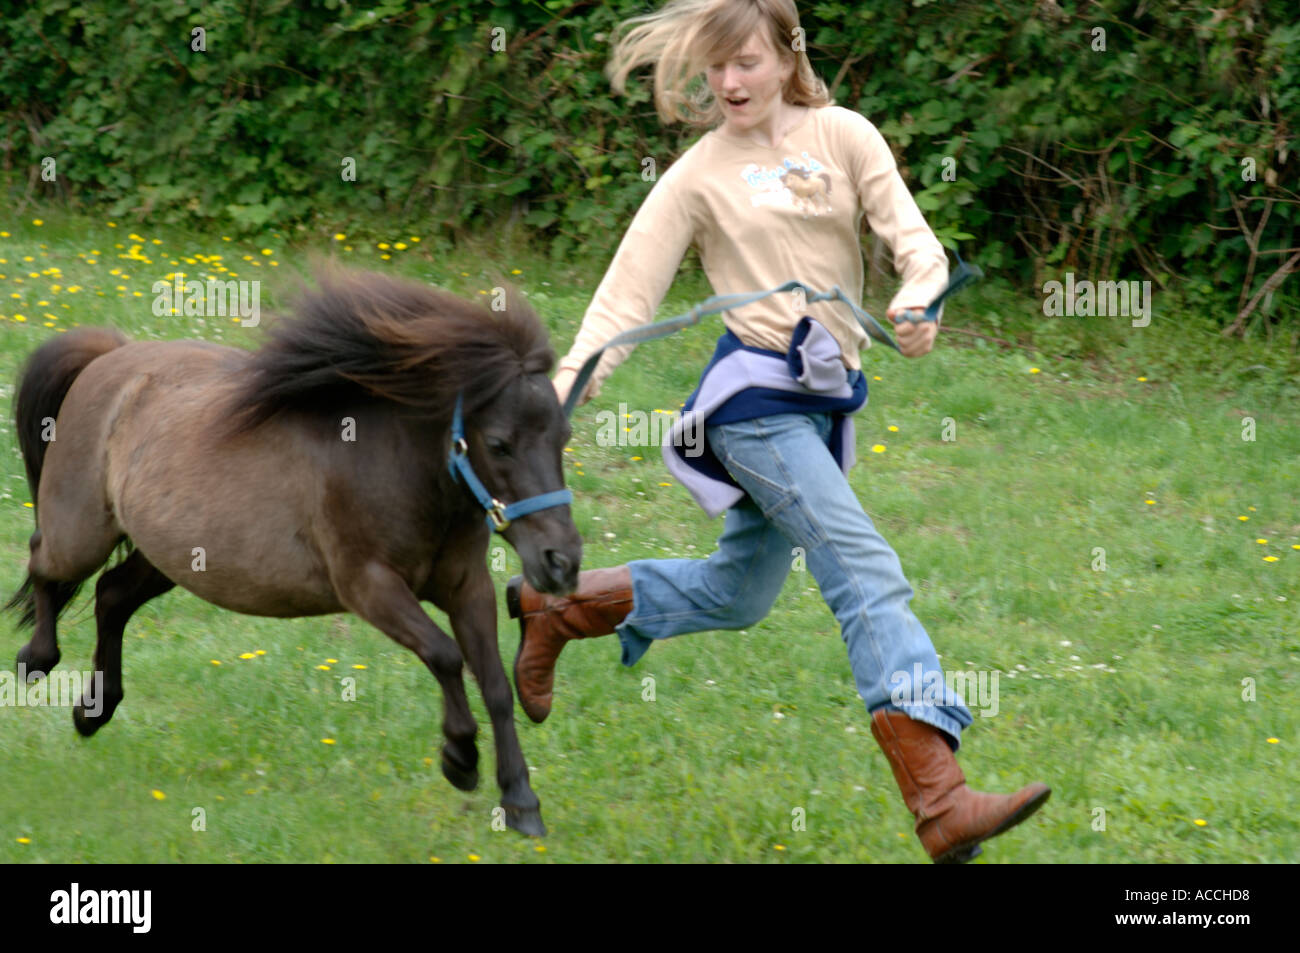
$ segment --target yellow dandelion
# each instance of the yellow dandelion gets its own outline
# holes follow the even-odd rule
[[[465,272],[461,272],[460,275],[463,277],[469,277],[469,273]]]
[[[1272,562],[1278,561],[1278,557],[1270,555],[1263,557],[1263,561]]]
[[[327,658],[325,661],[330,664],[337,664],[338,660],[334,658]]]
[[[878,376],[873,376],[873,380],[877,381],[881,381],[883,377]]]
[[[427,766],[432,766],[434,760],[430,757],[425,757],[422,762]]]
[[[539,844],[534,847],[535,852],[542,853],[546,852],[546,846]]]
[[[512,269],[510,273],[513,275],[517,275],[522,274],[522,271],[519,269]]]
[[[886,446],[881,444],[877,444],[872,446],[871,451],[875,453],[882,453],[886,451]]]
[[[1146,382],[1147,378],[1145,376],[1141,376],[1136,379],[1140,382]]]
[[[317,670],[326,671],[330,671],[330,666],[322,664],[315,667]]]
[[[658,486],[665,487],[670,487],[673,485],[669,482],[659,482]]]
[[[477,862],[480,860],[480,856],[476,854],[471,853],[467,855],[469,860],[472,862]]]
[[[773,845],[775,851],[783,851],[786,849],[784,845],[780,844]]]
[[[265,249],[261,249],[261,254],[265,256],[269,256],[273,254],[272,250],[268,248],[263,248]]]
[[[382,250],[386,250],[390,248],[390,244],[385,242],[381,242],[377,244],[378,248]]]
[[[27,837],[18,837],[16,839],[17,843],[26,845],[31,843],[31,839]]]
[[[1239,516],[1238,517],[1239,521],[1247,521],[1251,518],[1249,516],[1241,515]]]
[[[337,241],[344,241],[346,238],[346,233],[335,233],[334,238]]]
[[[242,659],[247,660],[255,658],[255,654],[246,652],[240,655],[239,658]]]
[[[431,855],[429,859],[431,863],[440,863],[442,862],[440,858],[436,856]]]
[[[220,661],[215,659],[211,659],[213,660],[210,660],[212,665],[217,666],[219,666],[223,663]]]
[[[151,794],[155,799],[160,801],[165,799],[166,797],[165,793],[157,789],[152,789]]]
[[[256,650],[254,654],[260,656],[267,654],[265,650],[259,650],[261,649],[257,650]]]
[[[363,664],[354,664],[352,667],[357,670],[364,670],[368,667]]]
[[[1144,501],[1147,505],[1155,505],[1156,501],[1151,499],[1148,499]]]
[[[417,236],[409,236],[409,240],[414,243],[417,243],[421,241],[421,238]]]
[[[397,242],[392,246],[397,250],[405,250],[408,246],[403,242]]]
[[[1268,540],[1265,538],[1257,538],[1255,541],[1259,544],[1267,544]]]
[[[1199,827],[1203,827],[1207,825],[1207,822],[1203,819],[1197,818],[1192,822]]]
[[[633,461],[641,461],[643,458],[640,456],[634,456],[630,459]]]
[[[380,256],[382,260],[387,260],[391,259],[391,255],[386,253]]]
[[[1267,743],[1276,744],[1280,743],[1279,739],[1275,737],[1271,737],[1266,739]]]
[[[891,432],[898,432],[899,428],[895,425],[889,425],[887,429]]]
[[[337,742],[332,738],[322,738],[321,741],[324,744],[329,745],[333,745]]]
[[[35,226],[40,226],[44,224],[42,219],[33,219],[31,223]]]
[[[0,231],[0,237],[4,237],[5,238],[10,237],[10,233],[6,231]]]

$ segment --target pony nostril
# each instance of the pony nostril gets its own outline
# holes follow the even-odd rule
[[[546,563],[555,578],[562,578],[566,576],[573,566],[573,562],[568,557],[558,550],[551,549],[545,551],[545,557]]]

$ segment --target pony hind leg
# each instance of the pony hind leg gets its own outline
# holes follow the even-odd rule
[[[8,608],[21,610],[19,626],[35,624],[32,639],[18,652],[18,663],[25,666],[29,677],[48,673],[60,659],[56,627],[58,617],[75,596],[83,583],[109,559],[115,546],[124,539],[122,530],[104,509],[102,497],[96,498],[93,492],[93,481],[82,479],[72,483],[50,478],[53,472],[57,478],[61,470],[47,468],[43,481],[44,490],[39,503],[37,527],[30,538],[30,554],[27,578],[8,604]]]
[[[119,565],[103,573],[97,581],[95,611],[97,626],[97,642],[93,675],[80,703],[74,707],[73,715],[75,727],[84,736],[90,736],[109,721],[124,696],[121,677],[122,643],[125,626],[133,613],[150,600],[169,591],[175,584],[148,561],[139,550],[135,550]]]
[[[68,580],[52,579],[39,574],[37,569],[38,553],[42,543],[42,533],[38,528],[30,538],[31,559],[28,576],[5,608],[22,610],[19,627],[34,625],[33,635],[19,651],[16,660],[20,677],[28,681],[47,675],[58,663],[61,657],[57,639],[57,620],[62,611],[76,596],[89,572],[77,578]]]

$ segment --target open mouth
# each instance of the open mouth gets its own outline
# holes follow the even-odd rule
[[[749,97],[726,97],[725,100],[732,108],[741,108],[749,101]]]

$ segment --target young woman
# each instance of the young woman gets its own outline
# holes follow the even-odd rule
[[[511,615],[520,617],[522,638],[514,669],[521,703],[534,722],[549,715],[555,662],[567,640],[618,633],[624,665],[633,665],[654,640],[704,630],[745,628],[765,617],[792,566],[792,547],[799,547],[841,627],[855,681],[925,849],[938,862],[965,862],[980,852],[978,844],[1029,817],[1051,794],[1044,784],[1031,784],[1012,796],[972,792],[953,756],[972,714],[944,683],[935,648],[907,604],[913,595],[896,555],[877,531],[847,481],[854,446],[851,415],[867,400],[858,351],[871,343],[847,305],[773,296],[724,313],[727,330],[677,424],[703,427],[708,449],[692,459],[665,441],[664,460],[710,516],[726,513],[719,549],[706,559],[635,560],[621,567],[585,571],[570,598],[543,597],[517,576],[507,588]],[[625,235],[553,383],[563,403],[584,360],[618,332],[650,321],[692,242],[716,294],[770,289],[795,277],[818,291],[838,286],[860,301],[864,264],[858,238],[861,218],[891,247],[904,284],[887,309],[903,354],[915,358],[931,350],[938,323],[906,320],[909,312],[922,310],[947,286],[947,258],[898,174],[891,152],[874,126],[860,114],[831,105],[824,84],[811,72],[792,0],[675,0],[655,14],[629,21],[608,68],[619,93],[631,69],[654,62],[656,107],[663,121],[683,120],[712,127],[658,179]],[[608,350],[582,398],[589,400],[630,349]],[[703,72],[708,87],[690,83]]]

